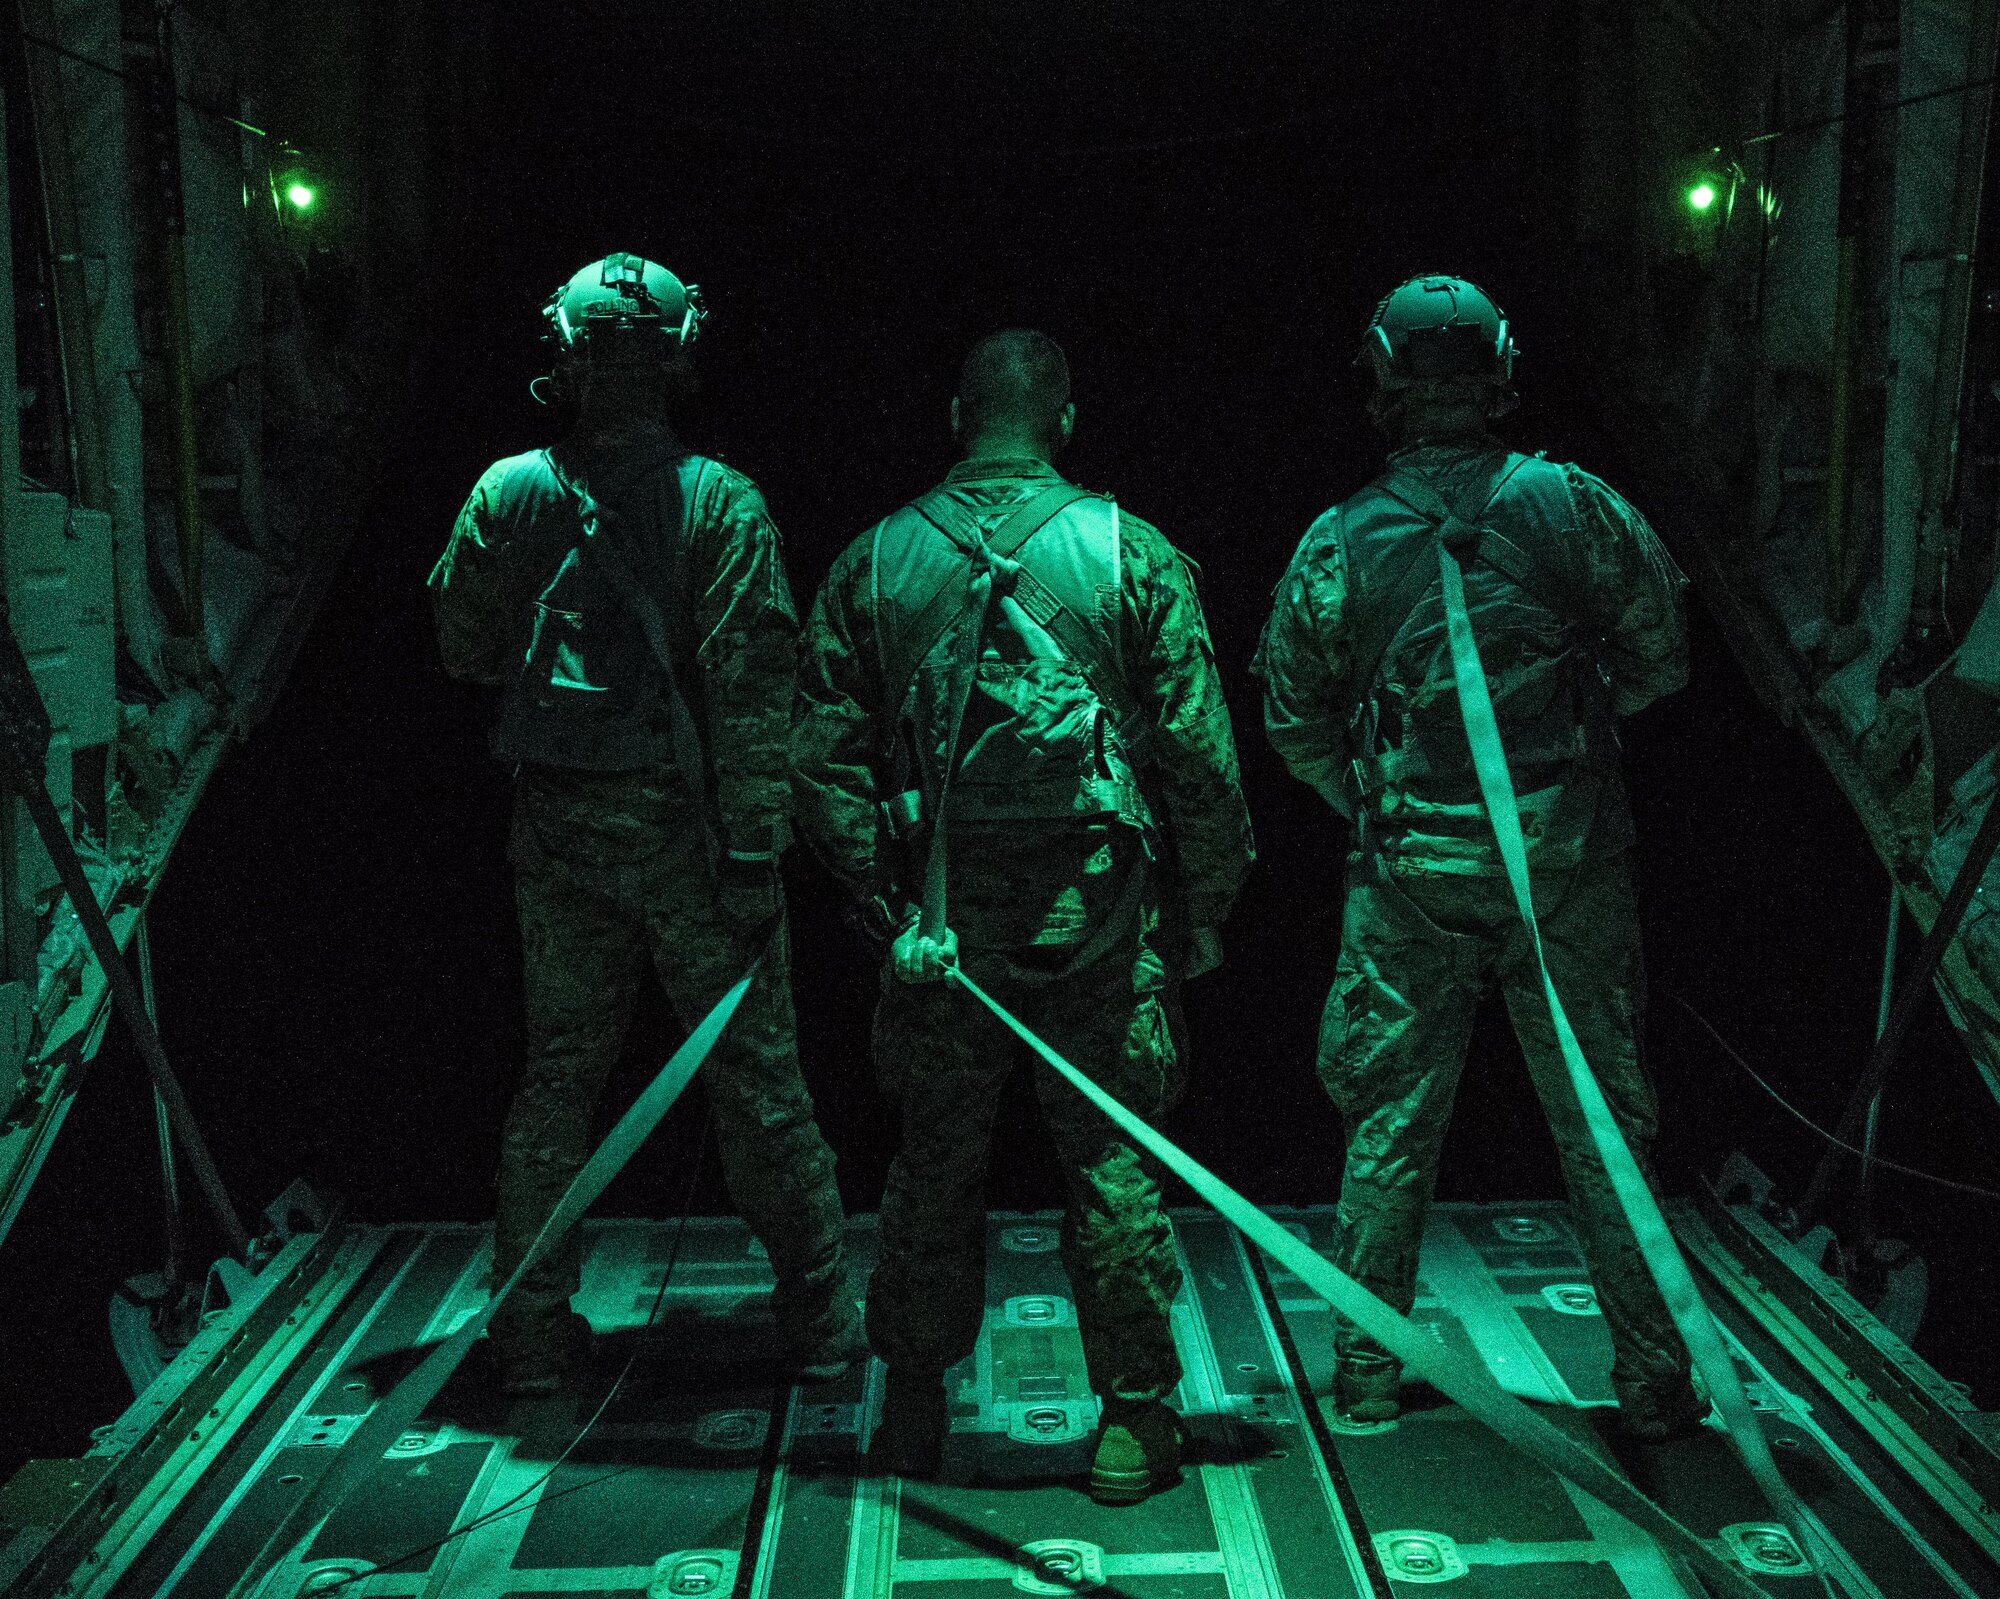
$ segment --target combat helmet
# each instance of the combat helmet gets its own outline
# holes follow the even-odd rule
[[[666,268],[634,254],[618,252],[586,265],[555,290],[544,306],[545,340],[554,350],[552,382],[558,393],[573,393],[580,371],[597,362],[678,364],[695,341],[707,313],[697,285],[686,284]]]
[[[1511,386],[1516,349],[1505,314],[1486,293],[1467,280],[1442,274],[1418,274],[1395,287],[1377,305],[1355,361],[1371,367],[1377,392],[1371,407],[1379,419],[1400,409],[1409,399],[1446,400],[1478,399],[1492,416],[1511,408],[1515,400]]]

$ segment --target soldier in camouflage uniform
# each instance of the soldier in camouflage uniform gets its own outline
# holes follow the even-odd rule
[[[1215,961],[1215,934],[1253,857],[1232,738],[1190,566],[1153,527],[1066,483],[1049,463],[1074,425],[1062,352],[1043,335],[1016,330],[984,339],[967,358],[952,419],[963,457],[940,487],[855,542],[835,565],[809,621],[793,762],[798,823],[885,940],[894,939],[873,1031],[878,1079],[901,1113],[902,1139],[881,1209],[881,1260],[868,1291],[868,1337],[890,1370],[877,1458],[907,1475],[936,1471],[947,1419],[941,1374],[973,1350],[984,1307],[984,1176],[997,1097],[1023,1051],[987,1012],[937,980],[952,959],[1138,1115],[1156,1118],[1176,1100],[1186,1063],[1177,982]],[[1093,1385],[1106,1403],[1091,1489],[1105,1503],[1139,1499],[1178,1470],[1178,1423],[1163,1402],[1181,1376],[1168,1318],[1180,1278],[1155,1165],[1070,1087],[1037,1063],[1036,1089],[1067,1180],[1063,1249]],[[917,907],[943,809],[949,927],[920,927]],[[989,606],[967,601],[989,549],[997,576]]]
[[[1512,348],[1503,318],[1480,291],[1458,279],[1413,278],[1382,301],[1363,353],[1377,371],[1373,412],[1395,446],[1383,476],[1313,524],[1280,584],[1258,656],[1268,736],[1291,770],[1355,824],[1337,977],[1323,1020],[1317,1067],[1348,1128],[1338,1264],[1399,1311],[1411,1306],[1422,1230],[1453,1095],[1481,990],[1497,979],[1558,1145],[1575,1223],[1615,1348],[1613,1375],[1628,1431],[1661,1438],[1699,1421],[1685,1350],[1618,1207],[1559,1054],[1532,945],[1504,876],[1460,719],[1435,553],[1440,534],[1462,547],[1468,605],[1517,790],[1548,965],[1586,1057],[1644,1170],[1656,1127],[1656,1101],[1638,1052],[1644,981],[1630,870],[1632,822],[1620,779],[1615,723],[1686,681],[1681,577],[1639,513],[1581,469],[1508,454],[1486,428],[1509,404]],[[1399,1369],[1376,1344],[1341,1326],[1336,1396],[1351,1419],[1380,1422],[1396,1415]]]
[[[787,743],[796,672],[796,621],[776,529],[755,486],[738,472],[684,450],[666,420],[669,398],[691,384],[685,349],[699,320],[699,299],[654,264],[616,255],[581,271],[550,304],[559,352],[556,381],[580,403],[579,427],[560,446],[498,461],[474,488],[431,579],[443,659],[454,677],[503,688],[493,750],[517,772],[512,848],[526,970],[528,1065],[504,1129],[495,1242],[496,1285],[512,1273],[586,1156],[594,1106],[623,1040],[647,953],[682,1022],[693,1026],[769,945],[756,979],[704,1069],[728,1191],[767,1249],[777,1280],[774,1308],[789,1359],[814,1375],[829,1375],[862,1350],[857,1310],[842,1281],[842,1220],[833,1167],[797,1064],[778,856],[788,837]],[[519,1394],[556,1388],[589,1330],[567,1307],[579,1281],[575,1242],[527,1276],[492,1323],[504,1386]]]

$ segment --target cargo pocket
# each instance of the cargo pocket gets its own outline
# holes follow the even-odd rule
[[[1347,1076],[1344,1062],[1350,1052],[1349,1047],[1362,1020],[1359,1010],[1366,1002],[1367,973],[1350,965],[1343,957],[1323,1011],[1319,1036],[1316,1065],[1322,1085],[1338,1104],[1344,1101]]]
[[[1186,1087],[1185,1062],[1177,1013],[1178,997],[1162,991],[1140,993],[1128,1029],[1120,1072],[1122,1096],[1131,1110],[1149,1120],[1159,1117],[1180,1101]]]

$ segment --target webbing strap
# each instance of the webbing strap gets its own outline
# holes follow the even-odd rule
[[[970,511],[942,489],[934,491],[909,506],[960,552],[970,555],[982,544],[989,554],[1008,560],[1037,532],[1075,501],[1089,497],[1089,491],[1060,481],[1018,503],[987,537]],[[900,704],[917,672],[958,613],[953,601],[964,568],[956,567],[911,615],[911,619],[895,639],[877,638],[882,657],[884,689],[892,706]]]
[[[978,665],[981,642],[994,593],[996,561],[1005,561],[1058,513],[1088,492],[1061,482],[1019,504],[988,540],[975,520],[941,492],[914,503],[916,510],[954,544],[968,551],[965,597],[956,613],[961,629],[947,691],[947,734],[942,771],[932,817],[919,929],[922,936],[940,940],[948,924],[948,801],[958,761],[963,723]],[[1002,597],[1011,618],[1032,646],[1031,621],[1010,597]],[[925,627],[952,584],[950,579],[925,607],[920,621]],[[920,662],[951,622],[945,619],[912,663]]]
[[[711,857],[719,854],[724,845],[718,818],[711,811],[700,730],[675,672],[669,630],[660,602],[628,563],[621,514],[558,470],[550,451],[542,454],[553,477],[574,500],[584,534],[578,546],[579,556],[590,561],[602,573],[639,623],[662,674],[662,697],[669,717],[669,739],[677,771],[706,827]],[[694,492],[685,498],[683,516],[698,502],[706,464],[698,470]]]
[[[1550,975],[1532,899],[1526,848],[1514,788],[1473,633],[1458,560],[1440,542],[1438,554],[1450,647],[1462,715],[1479,783],[1516,904],[1535,951],[1555,1036],[1589,1131],[1618,1202],[1671,1317],[1709,1391],[1737,1453],[1831,1595],[1827,1555],[1795,1495],[1778,1470],[1714,1318],[1701,1297],[1646,1180],[1582,1052]]]
[[[230,1591],[232,1599],[252,1593],[269,1568],[303,1537],[308,1544],[326,1517],[431,1403],[508,1296],[531,1269],[558,1249],[589,1207],[630,1160],[691,1081],[738,1008],[764,959],[762,954],[689,1035],[587,1160],[543,1225],[529,1250],[507,1281],[461,1325],[429,1349],[424,1359],[376,1404],[311,1489],[278,1521],[257,1557]]]
[[[948,804],[959,757],[963,724],[979,660],[980,647],[993,592],[994,570],[983,543],[975,548],[959,619],[960,631],[948,686],[947,733],[937,797],[931,821],[920,921],[920,935],[934,940],[941,939],[948,924]]]
[[[1429,524],[1412,536],[1385,578],[1363,595],[1362,619],[1356,624],[1351,678],[1359,693],[1368,694],[1388,649],[1402,626],[1423,598],[1431,580],[1424,570],[1426,549],[1441,530],[1464,530],[1474,538],[1482,531],[1476,526],[1527,457],[1502,451],[1498,464],[1467,484],[1455,503],[1449,503],[1428,483],[1410,471],[1379,479],[1374,487]]]
[[[1678,1552],[1719,1593],[1742,1599],[1769,1599],[1767,1592],[1595,1455],[1501,1388],[1484,1366],[1401,1315],[1268,1216],[1106,1092],[1018,1020],[959,967],[948,974],[1128,1136],[1150,1152],[1249,1239],[1396,1356],[1410,1370],[1440,1390],[1509,1443]]]

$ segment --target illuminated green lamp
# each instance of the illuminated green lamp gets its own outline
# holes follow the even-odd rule
[[[318,175],[312,164],[296,146],[285,141],[272,152],[274,158],[270,170],[271,198],[282,220],[302,225],[315,215],[321,198]]]
[[[1707,213],[1717,200],[1717,190],[1711,182],[1703,180],[1690,187],[1686,194],[1687,204],[1696,214]]]

